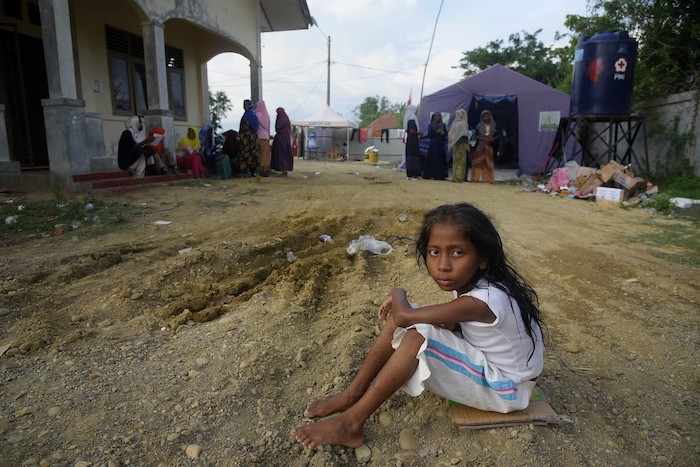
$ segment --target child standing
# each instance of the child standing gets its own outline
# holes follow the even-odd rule
[[[416,244],[416,253],[440,289],[454,292],[455,299],[447,303],[416,308],[411,307],[404,289],[395,287],[377,311],[384,326],[350,385],[342,393],[310,401],[304,413],[307,418],[321,417],[343,411],[339,415],[308,425],[295,428],[291,433],[304,447],[311,448],[326,444],[359,447],[364,441],[363,428],[367,419],[399,388],[416,397],[425,389],[454,401],[480,409],[505,413],[526,408],[537,377],[543,369],[543,345],[537,297],[534,291],[506,259],[500,237],[488,216],[470,204],[441,205],[425,215]]]

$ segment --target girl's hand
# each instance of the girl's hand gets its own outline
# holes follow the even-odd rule
[[[409,324],[406,320],[413,309],[408,301],[406,289],[401,288],[394,288],[391,293],[389,298],[387,300],[391,300],[392,314],[392,319],[396,325],[404,327]]]
[[[378,317],[380,321],[384,324],[387,320],[392,308],[392,298],[390,294],[384,301],[378,310]]]

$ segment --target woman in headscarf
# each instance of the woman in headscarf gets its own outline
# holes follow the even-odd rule
[[[165,174],[166,172],[161,160],[156,154],[155,149],[149,144],[153,141],[152,137],[146,138],[143,132],[143,122],[139,116],[132,116],[125,123],[125,129],[120,137],[118,148],[118,165],[120,169],[128,171],[137,178],[143,178],[146,172],[147,166],[157,173]]]
[[[493,119],[491,113],[487,110],[481,111],[480,121],[476,128],[476,135],[477,143],[472,162],[472,182],[484,181],[493,184],[494,182],[494,153],[492,143],[498,137],[496,133],[496,123]]]
[[[259,127],[259,123],[252,100],[246,99],[243,104],[244,112],[240,122],[239,131],[240,146],[239,147],[239,158],[241,173],[241,177],[250,176],[260,172],[260,148],[257,139],[257,132]]]
[[[194,127],[189,127],[186,134],[180,138],[176,150],[176,157],[177,167],[186,170],[191,170],[195,177],[199,179],[202,175],[203,165],[202,157],[200,153],[201,149],[200,141]]]
[[[406,174],[408,178],[416,178],[421,176],[423,168],[423,158],[420,153],[419,148],[419,137],[420,135],[418,123],[418,119],[415,112],[415,105],[408,105],[404,120],[404,127],[406,139],[405,152],[405,164]]]
[[[232,169],[232,175],[236,177],[240,176],[240,170],[239,151],[240,141],[238,132],[234,130],[227,130],[222,135],[224,139],[222,152],[229,157]]]
[[[445,149],[447,136],[447,130],[440,112],[434,112],[431,117],[431,121],[428,130],[428,136],[430,140],[428,151],[423,169],[423,178],[430,179],[443,180],[447,178],[447,166],[446,153]]]
[[[291,123],[284,109],[280,107],[276,109],[277,115],[275,125],[275,129],[276,133],[273,139],[271,169],[282,172],[281,176],[287,176],[287,172],[293,170],[293,158],[291,142]]]
[[[270,128],[271,120],[264,100],[260,100],[255,106],[255,113],[258,119],[259,125],[257,132],[258,143],[260,148],[260,167],[261,175],[265,177],[269,176],[271,160],[270,133]]]
[[[455,119],[450,128],[448,135],[448,150],[452,152],[453,168],[453,173],[452,182],[462,182],[466,180],[467,172],[467,156],[469,144],[469,130],[466,111],[463,109],[458,109],[455,114]]]

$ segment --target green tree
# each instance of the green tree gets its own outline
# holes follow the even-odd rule
[[[570,77],[570,65],[561,54],[561,50],[545,46],[538,38],[542,28],[532,33],[526,32],[511,34],[508,40],[508,45],[504,46],[504,40],[493,40],[484,47],[480,47],[463,53],[459,67],[464,69],[464,76],[468,77],[481,71],[495,64],[500,64],[538,81],[556,88],[567,87],[566,79]],[[561,38],[558,33],[556,38]]]
[[[229,98],[224,91],[218,91],[213,94],[209,89],[209,97],[211,116],[211,123],[214,128],[214,131],[221,128],[221,120],[225,117],[226,113],[232,109],[232,104]]]
[[[393,113],[397,115],[402,111],[405,112],[405,104],[393,104],[384,96],[380,97],[379,95],[372,97],[366,97],[364,101],[352,111],[359,123],[359,127],[365,127],[375,119],[387,113]]]

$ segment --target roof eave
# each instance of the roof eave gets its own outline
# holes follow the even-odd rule
[[[312,22],[312,18],[306,0],[260,0],[260,14],[261,32],[270,32],[296,30],[308,29]]]

